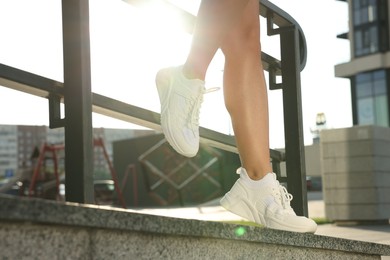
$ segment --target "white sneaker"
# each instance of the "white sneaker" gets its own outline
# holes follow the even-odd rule
[[[197,79],[187,79],[182,73],[182,66],[176,67],[166,68],[159,71],[156,76],[156,83],[161,105],[161,126],[166,139],[171,146],[179,153],[188,157],[192,157],[196,155],[199,149],[199,119],[200,107],[203,100],[203,95],[205,92],[205,82]]]
[[[277,181],[275,173],[271,173],[265,176],[263,179],[265,181],[264,186],[255,188],[245,182],[242,177],[242,174],[246,174],[246,170],[240,167],[237,171],[241,176],[236,182],[228,193],[227,192],[220,202],[223,207],[235,214],[254,222],[262,225],[268,228],[296,232],[300,232],[304,233],[308,232],[313,233],[316,231],[317,225],[314,221],[308,218],[296,215],[289,202],[292,200],[292,195],[287,192],[286,188]]]

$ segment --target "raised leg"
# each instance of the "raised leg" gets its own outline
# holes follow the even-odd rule
[[[192,44],[186,63],[184,64],[183,71],[184,75],[189,78],[195,78],[204,80],[207,69],[216,52],[226,37],[241,18],[250,0],[202,0],[198,12],[196,26],[193,35]]]

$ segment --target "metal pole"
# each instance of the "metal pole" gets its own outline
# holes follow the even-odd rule
[[[300,56],[299,45],[299,36],[297,28],[294,25],[289,28],[283,28],[280,34],[281,50],[281,63],[282,71],[283,93],[284,115],[285,139],[287,182],[289,192],[295,197],[292,202],[292,206],[298,215],[308,216],[306,178],[306,174],[304,156],[304,144],[303,137],[302,114],[301,87],[299,65]]]
[[[89,0],[62,0],[63,37],[64,69],[64,92],[65,114],[65,166],[66,178],[65,183],[66,201],[82,203],[94,203],[93,176],[93,147],[92,114],[91,79],[90,56],[89,21]]]

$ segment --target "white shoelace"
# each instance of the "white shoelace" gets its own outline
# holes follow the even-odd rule
[[[279,190],[282,202],[283,208],[288,210],[292,209],[290,205],[290,203],[292,200],[293,199],[293,195],[289,193],[288,193],[287,189],[283,186],[279,184]]]
[[[192,128],[193,131],[197,130],[199,126],[199,121],[200,109],[201,105],[203,102],[203,95],[212,92],[217,91],[221,88],[217,87],[213,87],[206,90],[203,90],[197,97],[193,99],[194,98],[189,99],[190,103],[191,104],[187,107],[192,109],[187,113],[191,116],[189,116],[187,121],[187,125],[195,128],[196,129]]]
[[[293,195],[289,193],[285,187],[279,183],[280,182],[276,179],[275,180],[276,184],[275,191],[274,189],[275,195],[280,201],[282,208],[288,212],[295,214],[295,213],[290,204],[293,198]],[[275,177],[276,178],[276,175]]]

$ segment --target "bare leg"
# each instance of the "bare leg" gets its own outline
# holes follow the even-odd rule
[[[161,127],[166,139],[173,148],[179,153],[188,157],[192,157],[197,154],[199,147],[199,114],[204,92],[204,80],[207,69],[217,50],[230,31],[240,20],[250,0],[203,0],[199,9],[196,25],[188,58],[184,66],[180,66],[161,69],[156,76],[156,85],[160,99],[161,109]]]
[[[259,4],[257,0],[250,0],[244,11],[239,22],[230,32],[221,45],[221,47],[225,55],[224,88],[225,104],[230,114],[239,152],[243,167],[247,170],[249,177],[253,179],[260,179],[272,170],[270,163],[269,144],[269,128],[268,111],[267,90],[262,65],[260,59],[260,36],[259,13]]]
[[[193,35],[192,44],[191,49],[186,62],[184,65],[183,70],[184,75],[190,78],[195,78],[204,80],[207,69],[216,52],[226,36],[231,30],[232,27],[240,20],[244,10],[250,0],[202,0],[197,17],[197,23]]]
[[[194,34],[191,49],[183,69],[184,74],[189,78],[196,78],[204,80],[207,69],[218,48],[221,48],[225,56],[224,85],[225,104],[231,117],[242,165],[247,171],[250,178],[255,179],[260,179],[266,174],[272,171],[270,164],[269,143],[269,133],[267,91],[262,65],[260,61],[260,36],[259,13],[259,4],[257,0],[203,0],[199,9],[196,28]]]
[[[183,70],[185,76],[204,79],[208,67],[219,46],[225,54],[224,87],[225,105],[231,117],[242,165],[238,172],[240,176],[229,192],[227,192],[219,202],[224,208],[251,221],[264,225],[269,228],[301,232],[315,232],[317,225],[313,220],[296,215],[290,205],[292,197],[287,191],[277,180],[276,174],[272,173],[272,168],[270,163],[269,140],[268,98],[263,68],[260,59],[260,33],[259,4],[258,0],[204,0],[199,11],[199,19],[190,54]]]

